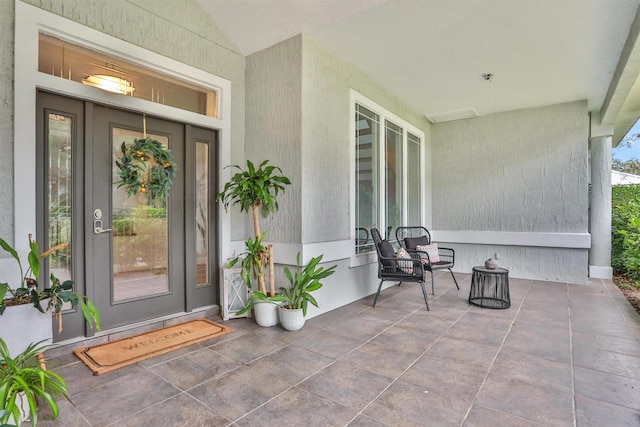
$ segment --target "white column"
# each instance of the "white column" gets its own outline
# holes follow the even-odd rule
[[[589,276],[594,278],[611,279],[613,275],[611,264],[611,190],[612,136],[592,136],[591,141],[591,207],[590,218],[591,248],[589,260]]]

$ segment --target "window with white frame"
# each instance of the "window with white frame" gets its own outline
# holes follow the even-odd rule
[[[395,228],[402,225],[420,225],[422,216],[422,164],[424,133],[400,118],[364,98],[356,97],[354,102],[355,122],[355,234],[356,253],[362,253],[374,250],[373,243],[370,237],[370,229],[374,227],[379,229],[383,237],[391,241],[395,240]]]

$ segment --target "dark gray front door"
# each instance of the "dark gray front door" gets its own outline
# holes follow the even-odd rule
[[[39,220],[36,235],[42,249],[62,244],[63,248],[49,257],[42,273],[44,278],[53,273],[62,280],[73,279],[76,292],[89,296],[101,312],[103,330],[110,329],[218,303],[218,280],[215,190],[217,186],[217,131],[159,119],[54,94],[38,92],[36,179],[38,185],[37,210]],[[129,197],[125,188],[118,188],[118,170],[114,161],[121,156],[121,143],[128,144],[146,135],[159,141],[172,151],[178,169],[167,202],[148,201],[143,193]],[[64,330],[53,335],[56,341],[92,335],[95,331],[88,329],[80,311],[68,309],[64,313]]]
[[[85,215],[89,215],[85,222],[87,282],[93,286],[95,302],[102,315],[103,328],[108,329],[185,310],[185,259],[183,174],[179,173],[174,179],[169,198],[165,201],[149,201],[143,192],[129,196],[125,187],[118,187],[118,169],[115,162],[122,155],[121,146],[146,136],[159,141],[171,150],[178,165],[184,165],[184,125],[102,106],[93,106],[93,129],[87,149]]]

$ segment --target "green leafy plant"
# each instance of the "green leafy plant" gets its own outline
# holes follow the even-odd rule
[[[67,394],[67,387],[65,381],[56,373],[45,368],[38,359],[38,354],[42,353],[46,347],[38,343],[32,344],[23,352],[12,358],[5,342],[0,337],[0,424],[8,423],[10,416],[19,427],[22,421],[22,415],[20,411],[20,399],[26,400],[33,427],[37,425],[37,415],[39,404],[45,402],[51,409],[54,417],[58,417],[59,409],[56,399],[61,395]]]
[[[640,185],[620,185],[612,187],[612,266],[616,274],[623,274],[633,281],[640,282]]]
[[[260,230],[259,215],[261,209],[264,215],[277,211],[278,207],[277,197],[280,192],[284,192],[285,186],[290,184],[290,180],[284,176],[275,174],[276,172],[283,173],[279,167],[268,165],[268,160],[263,161],[257,169],[252,162],[248,160],[244,170],[238,165],[227,166],[238,170],[225,185],[223,191],[216,195],[216,202],[222,201],[226,211],[232,205],[239,205],[241,212],[252,212],[255,238],[261,242],[264,237]],[[259,293],[266,294],[266,278],[265,269],[261,268],[257,277]],[[270,295],[275,297],[275,284],[270,282]],[[273,262],[267,254],[267,261],[271,267]]]
[[[269,256],[269,250],[262,243],[266,233],[264,232],[256,239],[249,238],[246,242],[246,251],[230,261],[228,265],[230,269],[239,262],[241,263],[241,277],[246,286],[251,290],[255,281],[264,275],[265,269],[268,268]],[[282,296],[275,294],[268,297],[264,291],[258,290],[253,290],[249,299],[243,309],[237,312],[237,316],[243,314],[250,310],[259,301],[276,303],[283,301]]]
[[[318,265],[322,259],[322,255],[311,259],[311,261],[302,269],[301,262],[301,256],[299,252],[297,255],[297,269],[293,272],[285,266],[284,271],[287,278],[291,285],[289,288],[281,287],[280,292],[286,308],[297,309],[302,309],[304,317],[306,315],[308,303],[318,307],[317,301],[310,293],[319,289],[323,286],[321,280],[333,274],[338,266],[334,265],[328,268],[318,267]]]
[[[33,235],[29,234],[29,246],[30,250],[27,256],[28,268],[24,271],[17,251],[4,240],[0,238],[0,246],[15,259],[20,269],[21,281],[17,288],[10,287],[8,283],[0,283],[0,316],[5,312],[7,306],[32,303],[36,309],[43,313],[48,310],[54,311],[59,323],[59,329],[62,330],[62,313],[63,303],[68,302],[75,308],[79,303],[84,316],[90,326],[95,325],[98,330],[100,329],[100,313],[92,302],[85,296],[73,291],[73,281],[69,280],[62,282],[51,272],[50,277],[50,286],[44,287],[39,285],[38,280],[41,265],[40,260],[65,247],[68,243],[60,244],[40,254],[37,242],[31,239]],[[42,307],[41,301],[49,299],[47,307]]]

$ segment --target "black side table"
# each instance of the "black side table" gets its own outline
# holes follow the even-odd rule
[[[503,268],[488,269],[482,266],[473,267],[471,286],[468,302],[483,308],[498,309],[506,309],[510,307],[510,300],[508,276],[508,270]]]

